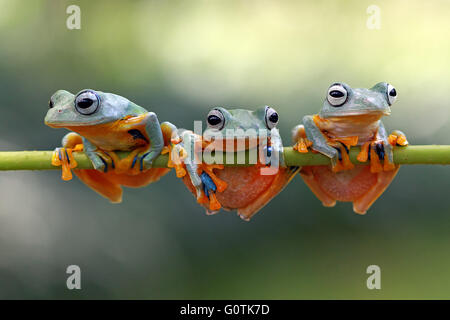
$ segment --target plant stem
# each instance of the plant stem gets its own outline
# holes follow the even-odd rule
[[[398,147],[394,147],[394,162],[397,164],[437,164],[446,165],[450,164],[450,145],[416,145],[418,146]],[[20,151],[12,152],[8,151],[6,152],[0,152],[0,171],[13,170],[45,170],[60,169],[60,167],[56,167],[51,164],[51,159],[53,151]],[[284,153],[286,165],[291,166],[322,165],[326,165],[330,164],[330,160],[325,156],[318,153],[309,152],[305,154],[296,152],[290,147],[284,147]],[[93,168],[91,162],[83,152],[74,152],[74,157],[78,164],[77,168],[82,169],[89,169]],[[168,158],[168,155],[161,155],[155,159],[153,167],[166,167]],[[356,158],[360,148],[355,147],[350,150],[350,159],[355,164],[359,163]],[[119,156],[123,157],[128,154],[122,151]],[[226,159],[224,154],[224,163],[226,163]]]

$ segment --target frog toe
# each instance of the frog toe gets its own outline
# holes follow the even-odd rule
[[[218,211],[220,210],[214,210],[206,209],[206,215],[214,215],[220,212]]]
[[[243,220],[247,222],[251,221],[250,220],[250,217],[245,216],[247,215],[241,214],[238,213],[238,216]]]
[[[62,147],[64,148],[56,148],[53,153],[51,161],[52,165],[57,166],[61,166],[62,168],[62,180],[67,181],[71,180],[73,178],[71,170],[72,169],[77,167],[77,163],[72,153],[73,149],[71,148],[66,148]]]
[[[405,134],[401,131],[399,130],[395,130],[389,135],[388,139],[389,143],[394,146],[398,145],[399,146],[407,146],[409,143],[407,139]]]
[[[312,146],[312,142],[306,138],[299,138],[299,139],[295,145],[293,147],[294,150],[301,153],[308,153],[308,148]]]

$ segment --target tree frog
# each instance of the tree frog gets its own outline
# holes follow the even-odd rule
[[[227,166],[202,163],[195,167],[187,167],[189,175],[180,174],[186,185],[197,198],[197,201],[205,207],[207,214],[217,213],[222,206],[225,210],[237,210],[238,216],[247,221],[282,190],[290,181],[299,170],[298,166],[288,168],[284,165],[282,140],[276,127],[278,120],[278,114],[273,108],[266,106],[253,111],[242,109],[228,109],[221,107],[213,108],[207,115],[207,129],[197,141],[201,140],[201,149],[204,153],[213,142],[206,136],[206,132],[211,131],[215,133],[214,147],[216,151],[230,152],[250,150],[262,150],[266,152],[255,152],[258,162],[251,166]],[[275,169],[269,166],[269,161],[278,161]],[[266,172],[262,171],[264,169],[274,169]],[[217,134],[221,137],[218,141]],[[277,156],[271,158],[272,154]]]
[[[71,169],[76,168],[77,164],[71,152],[78,151],[84,151],[92,163],[95,169],[74,170],[75,174],[88,186],[114,203],[122,202],[122,186],[133,187],[141,187],[158,180],[171,169],[165,168],[151,168],[152,161],[162,152],[170,152],[172,147],[179,142],[171,133],[176,132],[176,127],[168,122],[160,124],[155,113],[151,112],[118,95],[89,89],[85,89],[75,95],[67,91],[60,90],[53,94],[49,102],[49,109],[45,118],[45,124],[54,128],[65,128],[71,131],[62,140],[62,148],[57,148],[53,154],[52,163],[56,166],[62,165],[62,180],[72,180]],[[130,151],[129,155],[122,160],[115,151]]]
[[[364,214],[389,185],[399,170],[399,166],[393,163],[393,145],[406,146],[408,142],[404,133],[398,130],[393,131],[389,136],[380,118],[391,114],[390,108],[397,98],[397,91],[393,86],[385,82],[380,82],[370,89],[358,88],[353,89],[345,83],[334,83],[329,87],[325,101],[319,114],[303,117],[303,125],[296,126],[293,131],[294,149],[300,152],[308,152],[308,147],[331,158],[332,166],[305,166],[300,172],[301,176],[312,191],[322,202],[324,206],[331,207],[336,204],[336,200],[353,202],[353,208],[356,213]],[[351,146],[361,146],[361,150],[357,158],[360,163],[370,160],[370,166],[360,164],[354,165],[350,160],[348,154]]]

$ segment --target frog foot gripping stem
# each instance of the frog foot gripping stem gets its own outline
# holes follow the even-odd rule
[[[293,139],[295,143],[293,147],[293,149],[301,153],[306,153],[308,152],[308,148],[312,146],[313,142],[309,140],[306,136],[306,133],[303,125],[300,125],[295,128],[294,129],[293,135],[294,135]]]
[[[349,151],[352,146],[356,146],[358,141],[357,135],[352,137],[345,137],[337,139],[329,139],[328,144],[337,150],[337,158],[332,160],[332,171],[336,173],[342,171],[354,169],[354,165],[351,161],[349,155]]]
[[[369,141],[362,145],[361,150],[356,159],[360,162],[365,162],[370,159],[370,169],[372,173],[395,170],[396,166],[393,162],[392,146],[407,146],[408,142],[405,135],[400,131],[395,130],[388,138],[387,142],[379,141]],[[384,161],[382,166],[381,161]]]
[[[203,189],[199,198],[197,199],[198,203],[206,205],[208,203],[209,209],[206,214],[212,214],[216,213],[221,209],[221,205],[216,196],[215,192],[223,192],[227,187],[227,183],[217,177],[217,175],[212,171],[215,169],[222,169],[225,167],[223,165],[215,164],[208,165],[208,164],[203,163],[199,165],[198,172],[203,184]]]
[[[395,145],[402,146],[406,146],[409,144],[407,140],[406,135],[402,132],[398,130],[394,130],[389,136],[388,138],[388,142],[393,146],[397,146]]]
[[[53,166],[62,166],[62,180],[67,181],[71,180],[73,177],[71,170],[77,167],[77,163],[73,156],[73,152],[78,152],[84,149],[81,137],[75,133],[68,133],[63,139],[62,147],[56,148],[52,155],[51,162]]]
[[[187,157],[187,153],[180,143],[182,141],[178,139],[174,140],[172,139],[170,145],[163,147],[161,154],[168,154],[169,156],[167,167],[176,169],[175,170],[177,178],[181,178],[185,176],[187,172],[186,171],[184,161]]]

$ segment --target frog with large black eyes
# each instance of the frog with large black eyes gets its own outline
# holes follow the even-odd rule
[[[152,162],[162,152],[171,152],[179,142],[176,133],[176,127],[168,122],[160,124],[155,113],[148,111],[125,98],[115,94],[86,89],[75,95],[67,91],[59,90],[51,98],[49,103],[50,107],[45,118],[46,125],[55,128],[66,128],[73,132],[68,133],[62,140],[63,147],[55,150],[52,161],[55,166],[62,166],[62,180],[72,180],[71,168],[74,172],[84,183],[114,203],[122,201],[122,186],[133,187],[141,187],[157,180],[171,170],[167,168],[151,168]],[[77,164],[71,152],[83,150],[93,164],[94,169],[76,169]],[[116,151],[131,151],[126,158],[121,158]]]
[[[332,166],[309,166],[303,167],[300,173],[305,182],[326,207],[331,207],[336,204],[336,200],[353,202],[353,208],[356,213],[364,214],[389,185],[399,170],[399,165],[393,164],[393,145],[406,146],[408,142],[404,133],[398,130],[393,131],[389,136],[380,118],[391,114],[390,106],[396,101],[397,91],[393,86],[382,81],[370,89],[358,88],[354,89],[344,83],[335,83],[330,86],[322,108],[319,114],[303,117],[303,125],[296,126],[293,131],[294,149],[300,152],[308,152],[309,146],[314,151],[322,153],[331,159]],[[370,161],[370,166],[359,164],[354,165],[348,157],[349,149],[354,146],[360,146],[361,150],[356,159],[360,162]]]
[[[225,166],[218,164],[208,164],[201,161],[196,167],[189,158],[184,160],[186,164],[191,164],[187,168],[187,176],[184,172],[178,176],[183,178],[185,184],[197,198],[197,202],[205,207],[208,215],[218,212],[222,207],[226,210],[237,210],[238,216],[247,221],[280,192],[291,180],[298,171],[299,167],[285,167],[284,162],[282,141],[276,126],[279,120],[278,114],[273,108],[266,106],[253,111],[244,109],[229,109],[221,107],[213,108],[208,114],[206,119],[208,128],[204,131],[202,136],[197,136],[195,140],[201,144],[200,148],[204,157],[208,149],[229,154],[242,151],[255,152],[255,162],[248,166]],[[183,134],[183,144],[188,143]],[[209,133],[213,134],[210,139]]]

